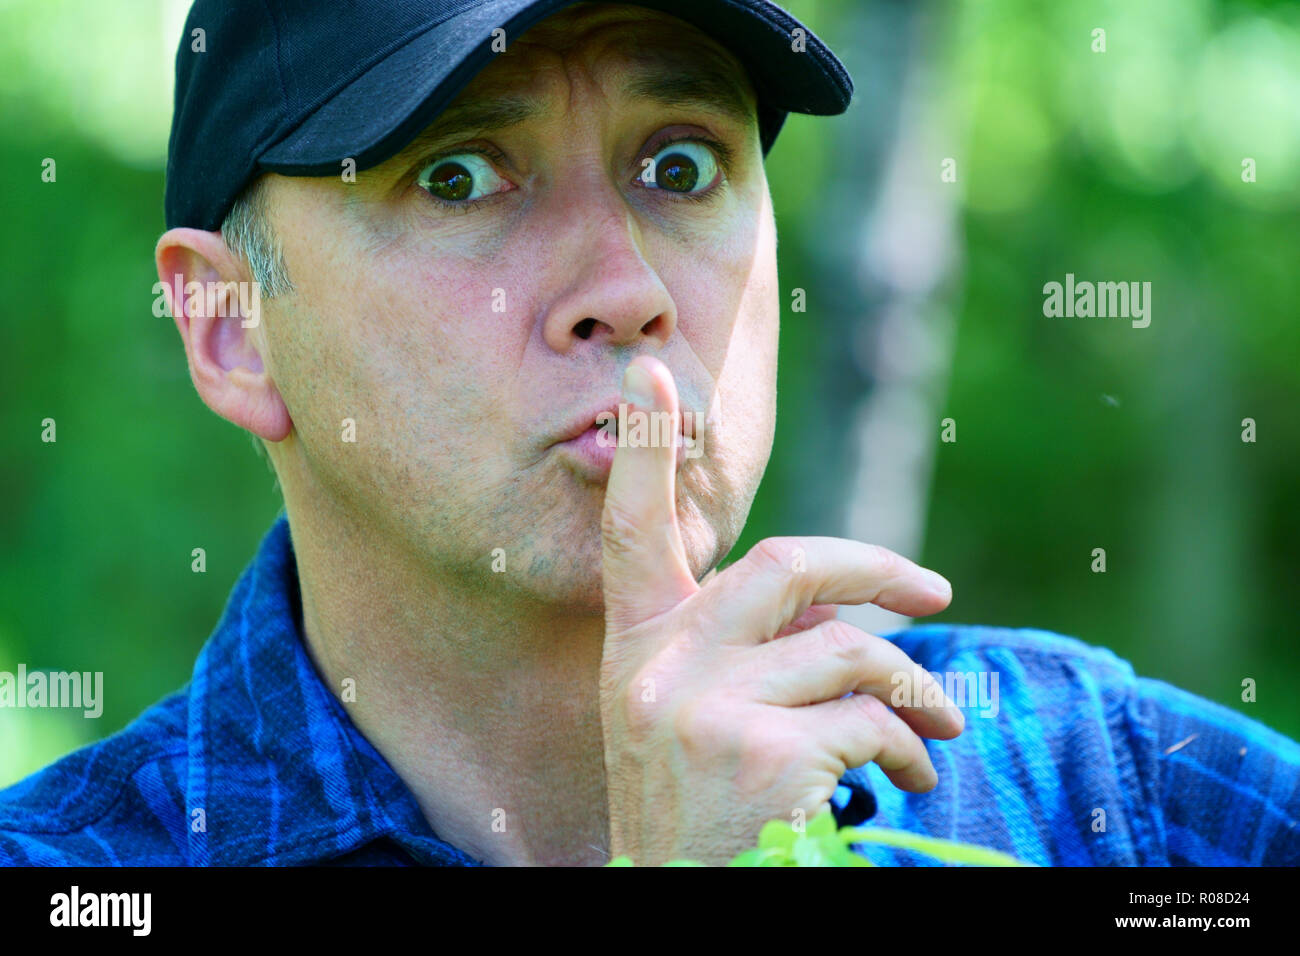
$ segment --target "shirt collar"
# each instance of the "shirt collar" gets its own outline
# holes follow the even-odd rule
[[[382,839],[392,840],[419,863],[430,865],[481,865],[431,831],[412,792],[352,722],[341,703],[324,684],[307,653],[303,637],[297,570],[287,518],[282,513],[262,540],[258,553],[235,586],[216,630],[199,655],[191,684],[188,720],[189,750],[187,792],[190,859],[201,865],[303,865],[324,862]],[[857,824],[875,814],[876,804],[864,767],[846,772],[831,804],[840,824]]]
[[[433,865],[475,865],[477,861],[434,835],[409,789],[351,721],[338,699],[326,688],[307,653],[301,629],[300,591],[287,519],[282,513],[263,539],[257,555],[236,584],[217,629],[199,655],[193,674],[188,719],[189,755],[187,790],[191,859],[202,865],[298,865],[322,862],[385,838],[393,840],[418,862]]]

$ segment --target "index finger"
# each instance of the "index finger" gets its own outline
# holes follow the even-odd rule
[[[633,444],[630,435],[620,435],[607,486],[602,519],[603,584],[607,633],[625,630],[661,614],[700,590],[689,567],[677,519],[676,489],[677,447],[681,424],[677,391],[671,373],[661,361],[642,355],[629,364],[623,379],[623,401],[627,405],[626,420],[633,423],[636,415],[648,416],[639,432],[648,442]]]

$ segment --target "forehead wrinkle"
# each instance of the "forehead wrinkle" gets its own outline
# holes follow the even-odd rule
[[[563,77],[569,88],[568,107],[572,111],[575,93],[575,68],[581,66],[597,80],[598,92],[605,97],[602,71],[627,67],[632,76],[613,94],[628,99],[651,100],[668,107],[693,107],[710,109],[743,124],[756,119],[756,101],[748,72],[731,53],[693,26],[673,16],[645,8],[580,5],[546,19],[515,41],[499,62],[534,80],[533,90],[520,95],[511,84],[493,83],[499,92],[481,89],[469,94],[476,99],[520,100],[535,106],[535,115],[550,113],[541,106],[548,94],[537,87],[549,87],[547,66],[557,66],[554,75]],[[572,16],[574,10],[586,10],[586,16]],[[518,123],[535,117],[518,115]]]
[[[679,67],[667,62],[643,63],[636,76],[626,83],[622,91],[625,97],[651,100],[664,106],[705,108],[723,113],[739,123],[746,124],[757,116],[749,96],[744,92],[731,73],[707,68],[701,69],[696,63]]]
[[[552,116],[553,77],[568,88],[567,109],[573,111],[577,85],[574,81],[575,56],[597,80],[597,93],[607,99],[601,71],[629,66],[631,76],[609,94],[627,99],[649,101],[668,108],[711,110],[747,127],[757,122],[756,98],[746,70],[729,52],[687,22],[646,8],[608,8],[580,5],[546,19],[513,42],[496,64],[510,69],[505,78],[490,64],[443,112],[409,142],[395,158],[430,152],[441,142],[488,134]],[[571,16],[574,10],[586,10],[586,16]]]
[[[588,66],[593,74],[610,59],[614,59],[615,68],[625,66],[630,75],[616,94],[628,99],[650,100],[670,108],[695,107],[719,112],[743,124],[756,119],[756,100],[747,71],[732,55],[696,28],[679,19],[637,20],[646,28],[632,31],[616,29],[617,23],[603,23],[591,31],[593,51],[587,55]]]

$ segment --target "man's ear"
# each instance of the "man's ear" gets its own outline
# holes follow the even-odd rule
[[[218,415],[268,441],[282,441],[292,431],[292,420],[260,354],[260,291],[248,275],[243,262],[227,248],[221,233],[178,227],[163,234],[155,249],[156,266],[167,302],[183,341],[191,377],[202,400]]]

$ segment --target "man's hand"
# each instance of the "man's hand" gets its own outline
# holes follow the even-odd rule
[[[965,721],[956,706],[891,708],[885,703],[901,680],[910,702],[931,699],[910,685],[918,671],[927,685],[935,682],[892,643],[834,619],[834,605],[872,603],[913,617],[946,608],[952,595],[944,579],[883,548],[837,538],[780,538],[761,541],[741,560],[698,585],[689,567],[678,526],[675,494],[676,448],[619,446],[609,478],[602,522],[606,626],[600,688],[612,856],[627,855],[638,865],[656,865],[681,856],[720,866],[756,843],[762,823],[803,810],[809,820],[826,809],[845,769],[876,761],[895,785],[915,793],[932,790],[938,779],[920,736],[949,739],[961,734]],[[623,398],[637,412],[679,412],[675,385],[666,366],[643,356],[629,366]]]

